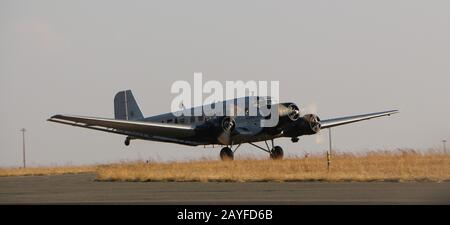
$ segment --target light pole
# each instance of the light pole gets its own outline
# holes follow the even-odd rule
[[[330,170],[331,157],[332,151],[332,143],[331,128],[327,129],[329,130],[329,151],[327,153],[327,169],[329,173]]]
[[[446,144],[447,140],[442,140],[443,144],[443,147],[444,153],[448,153],[446,151]]]
[[[24,128],[23,127],[20,131],[22,132],[23,142],[23,168],[26,168],[26,162],[25,147],[25,135],[26,129]]]
[[[331,128],[329,128],[329,151],[331,156],[332,148],[332,139],[331,132]]]

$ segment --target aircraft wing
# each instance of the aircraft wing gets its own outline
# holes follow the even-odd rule
[[[390,116],[391,115],[400,112],[397,110],[390,110],[392,111],[388,111],[373,113],[360,115],[344,117],[331,119],[325,120],[320,121],[321,127],[321,129],[324,129],[342,125],[348,124],[370,119],[375,118],[386,116]]]
[[[66,115],[53,115],[48,121],[54,122],[97,130],[113,133],[127,135],[138,138],[147,139],[153,139],[161,137],[168,139],[176,139],[190,137],[195,135],[195,127],[189,125],[171,124],[159,123],[155,122],[122,120],[90,117]]]

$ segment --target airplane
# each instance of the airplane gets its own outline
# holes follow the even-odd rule
[[[131,91],[130,89],[116,93],[114,100],[114,119],[68,115],[53,115],[48,121],[74,126],[123,135],[126,136],[124,144],[129,147],[131,140],[144,140],[173,143],[191,146],[208,145],[221,145],[220,158],[224,160],[234,160],[234,154],[241,145],[247,143],[268,153],[271,159],[277,160],[283,158],[283,148],[274,145],[274,139],[281,138],[291,138],[292,143],[298,142],[300,136],[317,134],[320,130],[380,117],[387,116],[398,113],[398,110],[394,110],[322,120],[315,114],[309,114],[301,115],[300,109],[295,103],[289,102],[273,104],[270,97],[252,96],[243,97],[191,108],[175,113],[167,113],[149,117],[144,117]],[[264,106],[278,111],[278,122],[275,126],[269,127],[261,126],[261,120],[268,119],[259,113],[254,116],[248,114],[249,108],[252,102],[256,102],[255,108]],[[216,104],[223,104],[224,108],[228,105],[237,106],[238,100],[245,101],[245,109],[235,107],[235,111],[244,110],[244,114],[240,116],[212,115],[202,112],[205,107],[215,108]],[[193,112],[201,108],[200,116],[187,116],[183,114],[197,115],[193,113],[189,114],[184,112]],[[254,143],[265,142],[265,148]],[[271,141],[270,147],[267,141]]]

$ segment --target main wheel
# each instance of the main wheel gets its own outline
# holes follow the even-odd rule
[[[225,148],[222,148],[220,152],[220,156],[221,160],[226,161],[230,161],[234,159],[234,155],[233,151],[229,148],[227,147],[223,147]]]
[[[279,146],[275,146],[271,151],[270,156],[272,159],[277,160],[281,160],[283,158],[284,152],[283,154],[283,149]]]
[[[130,145],[130,139],[128,138],[126,138],[124,142],[125,145],[128,146]]]

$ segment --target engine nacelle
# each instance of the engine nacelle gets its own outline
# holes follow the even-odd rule
[[[304,135],[312,135],[317,133],[321,130],[321,126],[320,119],[317,115],[313,114],[308,114],[302,117],[301,117],[289,126],[284,130],[284,135],[287,137],[296,137]]]
[[[223,117],[221,121],[221,126],[222,132],[232,133],[235,129],[236,127],[236,123],[234,119],[230,117]]]
[[[313,114],[308,114],[303,117],[303,118],[305,121],[309,126],[309,133],[314,134],[318,133],[321,129],[321,126],[320,119],[317,115]]]
[[[224,117],[218,118],[218,119],[215,124],[216,128],[216,134],[218,142],[222,144],[227,145],[231,144],[231,137],[236,127],[236,123],[235,119],[231,117],[226,116]]]

